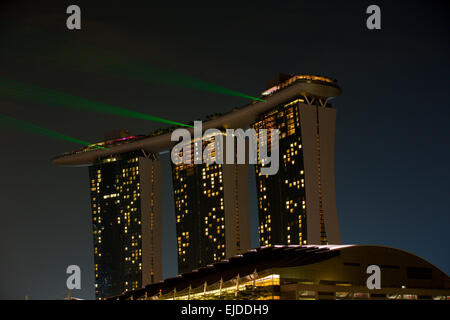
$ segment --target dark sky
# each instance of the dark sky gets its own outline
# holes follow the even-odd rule
[[[338,111],[336,138],[336,185],[338,214],[343,242],[347,244],[376,244],[396,247],[420,255],[450,274],[449,145],[449,7],[445,1],[394,1],[294,1],[211,2],[206,5],[187,0],[182,3],[143,1],[73,1],[82,9],[82,31],[66,30],[66,7],[73,2],[60,1],[3,1],[0,7],[0,77],[48,88],[185,123],[216,112],[225,112],[248,103],[246,99],[147,82],[137,78],[121,76],[96,67],[102,60],[118,56],[131,63],[137,60],[194,77],[257,97],[265,87],[266,80],[278,72],[302,74],[319,74],[338,79],[344,93],[332,102]],[[0,242],[0,298],[17,299],[57,299],[66,295],[66,266],[73,264],[80,265],[82,272],[82,289],[73,293],[80,298],[94,298],[93,246],[87,168],[66,168],[53,166],[50,161],[54,155],[82,147],[69,142],[55,140],[2,126],[0,130],[1,205]],[[105,131],[123,127],[145,135],[163,124],[16,100],[0,94],[0,112],[88,141],[102,140]],[[168,156],[166,156],[163,214],[164,246],[164,277],[176,274],[175,229]],[[374,3],[381,7],[383,29],[370,32],[365,26],[367,6]],[[255,227],[256,199],[252,199],[252,223]],[[255,246],[256,235],[254,231],[251,237]]]

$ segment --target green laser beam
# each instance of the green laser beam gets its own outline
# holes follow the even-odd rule
[[[79,109],[127,117],[152,121],[180,126],[191,127],[193,126],[138,112],[115,106],[90,100],[84,98],[71,95],[54,90],[42,88],[3,78],[0,78],[0,93],[12,96],[16,98],[34,101],[35,102],[60,106],[64,106],[75,109]]]
[[[23,42],[16,40],[27,36],[27,41],[26,52],[35,56],[39,56],[41,61],[44,59],[51,60],[53,64],[60,62],[63,67],[69,64],[77,65],[77,70],[84,70],[92,73],[95,70],[102,70],[112,74],[116,73],[149,81],[158,82],[165,84],[232,96],[264,102],[265,100],[217,85],[206,81],[200,80],[190,76],[179,74],[134,58],[125,56],[116,50],[108,50],[91,46],[83,42],[74,41],[69,44],[62,42],[60,38],[53,37],[43,33],[38,29],[28,30],[21,30],[8,36],[15,40],[10,42],[15,45],[14,49],[24,51]],[[40,45],[29,46],[31,40]],[[45,52],[40,52],[42,48],[46,48]]]
[[[120,67],[116,70],[122,75],[138,77],[142,79],[166,84],[186,88],[199,90],[233,96],[245,98],[253,100],[265,102],[265,100],[235,91],[230,89],[188,76],[182,75],[172,71],[165,70],[161,68],[144,64],[127,67]]]
[[[44,128],[28,122],[24,121],[2,114],[0,114],[0,123],[2,123],[13,127],[19,129],[32,133],[38,134],[40,135],[49,137],[60,140],[69,141],[77,144],[96,147],[96,148],[103,149],[107,150],[107,148],[101,146],[93,145],[93,144],[70,136],[48,129]]]
[[[69,56],[71,61],[81,66],[84,70],[91,71],[94,69],[99,69],[111,74],[117,74],[124,76],[138,78],[146,81],[150,81],[180,87],[233,96],[259,101],[265,102],[265,100],[255,97],[202,80],[175,72],[134,59],[124,57],[117,53],[96,48],[84,47],[82,46],[78,52],[68,51],[66,56]],[[67,62],[66,58],[64,61]]]

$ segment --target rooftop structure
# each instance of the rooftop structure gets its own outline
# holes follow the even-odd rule
[[[324,101],[340,95],[341,91],[336,81],[325,77],[313,76],[293,76],[268,93],[267,89],[262,96],[265,101],[255,101],[241,108],[236,108],[230,112],[216,117],[203,123],[203,129],[206,130],[212,128],[246,128],[256,121],[259,115],[279,105],[294,100],[299,97],[306,97],[307,100],[316,97]],[[72,152],[63,154],[52,159],[54,164],[59,165],[73,166],[88,165],[100,159],[113,155],[138,150],[142,150],[152,153],[158,153],[169,149],[176,143],[171,141],[171,132],[176,128],[174,127],[167,132],[163,129],[160,135],[136,136],[107,142],[103,142]],[[193,128],[189,128],[189,129],[193,135]],[[104,149],[98,148],[98,146],[108,148]]]

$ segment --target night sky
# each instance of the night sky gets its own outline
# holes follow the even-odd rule
[[[344,93],[332,102],[337,109],[336,150],[336,189],[338,214],[343,244],[380,244],[407,250],[428,260],[450,274],[450,235],[449,102],[449,7],[445,1],[394,1],[319,1],[253,1],[248,3],[211,2],[208,6],[187,0],[180,4],[148,1],[54,1],[3,1],[0,7],[0,77],[35,85],[185,123],[218,112],[226,112],[250,101],[242,98],[172,86],[114,73],[110,66],[102,63],[113,57],[125,64],[141,61],[257,97],[265,88],[266,80],[279,72],[297,74],[319,74],[337,79]],[[72,264],[80,265],[82,272],[82,289],[72,292],[75,297],[94,299],[93,247],[88,172],[86,167],[70,168],[51,165],[52,156],[82,147],[67,141],[55,140],[2,125],[0,144],[1,191],[0,196],[0,299],[60,299],[66,295],[66,267]],[[163,124],[24,101],[0,93],[0,112],[90,142],[101,141],[105,131],[123,128],[137,134],[147,134],[155,129],[168,126]],[[175,225],[169,157],[165,154],[163,195],[163,277],[173,276],[177,273]],[[66,9],[69,4],[79,4],[82,14],[82,30],[71,31],[66,28]],[[366,7],[374,3],[381,7],[382,30],[371,31],[366,28]],[[256,247],[256,198],[251,198],[252,242]]]

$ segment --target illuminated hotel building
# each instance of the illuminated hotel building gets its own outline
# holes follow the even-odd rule
[[[260,245],[265,246],[290,244],[295,245],[340,244],[334,186],[334,137],[336,112],[327,101],[340,95],[341,91],[334,80],[325,77],[309,75],[280,76],[263,94],[262,99],[254,100],[247,105],[210,118],[202,123],[203,132],[209,129],[279,129],[280,166],[277,175],[260,176],[261,163],[255,165],[259,215]],[[119,294],[161,280],[161,176],[160,163],[155,155],[172,150],[176,142],[171,139],[174,126],[145,135],[129,137],[115,134],[102,142],[54,157],[52,161],[56,166],[89,166],[94,235],[96,296],[100,298]],[[250,249],[248,164],[175,164],[171,163],[176,223],[178,265],[179,273],[187,272],[244,253]],[[194,128],[186,128],[192,136]]]
[[[250,237],[248,193],[248,166],[235,164],[182,164],[176,165],[172,164],[172,174],[176,221],[178,268],[179,273],[190,271],[195,269],[247,251],[251,248]],[[192,143],[191,153],[194,154],[194,143]],[[205,140],[201,149],[204,149],[206,144]]]
[[[104,298],[138,288],[162,279],[161,268],[161,195],[160,185],[161,181],[159,161],[139,151],[109,157],[96,162],[89,168],[94,241],[95,287],[96,298]]]
[[[329,105],[325,97],[304,92],[299,92],[298,96],[260,115],[253,126],[259,133],[259,129],[279,129],[279,172],[274,175],[261,175],[261,165],[259,161],[255,167],[259,217],[260,246],[291,244],[341,244],[337,220],[334,184],[334,137],[336,110]],[[274,91],[279,90],[304,76],[293,76],[282,79],[272,84],[266,94],[270,94]],[[310,76],[305,76],[310,83],[321,82],[336,86],[335,82],[327,78]],[[270,151],[270,135],[267,142]]]
[[[147,136],[120,137],[57,156],[52,160],[54,164],[66,166],[89,165],[94,239],[96,298],[129,300],[272,299],[306,300],[313,299],[450,299],[450,279],[446,274],[420,257],[398,249],[379,246],[341,245],[337,217],[334,184],[334,139],[336,110],[327,102],[341,93],[336,81],[322,76],[299,75],[279,77],[263,94],[264,98],[227,113],[210,119],[204,123],[202,129],[254,128],[259,134],[261,129],[279,129],[279,171],[273,175],[261,175],[261,162],[255,165],[259,216],[260,248],[250,249],[250,241],[247,164],[171,164],[175,207],[179,276],[161,281],[161,170],[156,154],[173,149],[172,128],[157,131]],[[377,265],[381,270],[380,289],[369,289],[367,267]],[[212,141],[202,141],[203,150]],[[197,155],[194,147],[190,151]]]

